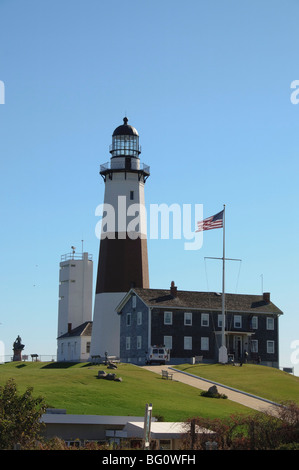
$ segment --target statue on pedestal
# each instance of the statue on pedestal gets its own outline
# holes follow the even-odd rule
[[[18,336],[13,344],[13,350],[14,354],[13,357],[13,361],[21,361],[22,359],[22,350],[24,349],[25,345],[24,345],[20,342],[22,341],[20,336],[18,334]]]

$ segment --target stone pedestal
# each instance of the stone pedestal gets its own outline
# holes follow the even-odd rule
[[[13,361],[21,361],[22,359],[22,350],[24,349],[25,345],[22,344],[20,336],[18,336],[16,340],[13,344]]]
[[[22,351],[21,349],[17,350],[14,349],[13,351],[14,351],[13,357],[13,361],[21,361],[22,359]]]

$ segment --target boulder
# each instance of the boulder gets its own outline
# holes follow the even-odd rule
[[[218,390],[216,385],[214,385],[212,386],[208,389],[208,391],[211,395],[212,394],[218,394]]]
[[[106,379],[109,380],[115,380],[116,374],[110,373],[109,372],[106,376]]]
[[[98,372],[98,378],[106,378],[107,375],[105,371],[101,370],[99,371]]]

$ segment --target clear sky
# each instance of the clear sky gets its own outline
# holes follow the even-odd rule
[[[299,5],[296,0],[252,0],[248,2],[236,0],[172,0],[130,1],[110,0],[0,0],[0,84],[5,85],[5,103],[0,105],[1,206],[0,339],[5,344],[5,354],[11,354],[13,341],[19,334],[25,346],[25,354],[56,355],[59,259],[73,244],[80,250],[84,239],[84,249],[93,255],[96,274],[99,241],[95,235],[96,207],[103,202],[104,184],[99,174],[99,165],[108,161],[112,133],[126,115],[139,132],[142,149],[141,160],[151,167],[151,175],[146,184],[146,204],[203,204],[204,217],[215,214],[226,204],[226,256],[243,260],[227,262],[227,292],[261,294],[262,290],[271,292],[271,299],[284,313],[280,320],[280,367],[294,365],[299,376],[299,365],[291,364],[292,344],[299,341],[298,290],[298,229],[298,164],[299,106],[291,102],[291,83],[299,78],[298,27]],[[204,232],[203,247],[197,251],[185,251],[184,240],[148,240],[151,287],[168,288],[173,279],[180,290],[221,290],[221,262],[204,259],[208,256],[222,257],[222,229]]]

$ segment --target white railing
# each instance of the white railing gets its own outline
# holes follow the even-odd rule
[[[36,354],[23,354],[21,355],[22,359],[22,362],[36,362],[34,361],[41,362],[56,362],[57,360],[57,356],[56,354],[50,355],[46,355],[40,354],[42,355]],[[0,360],[2,363],[9,362],[13,362],[13,355],[3,355],[5,356],[0,356]]]
[[[101,165],[100,166],[100,173],[104,172],[108,170],[121,169],[128,169],[128,171],[133,170],[140,170],[145,172],[146,173],[150,174],[150,166],[149,166],[144,163],[140,163],[140,168],[134,167],[133,162],[132,163],[131,167],[129,168],[126,167],[126,162],[124,161],[117,161],[117,164],[116,162],[111,165],[111,162],[107,162]]]
[[[76,260],[80,260],[84,259],[84,253],[66,253],[68,254],[61,255],[61,261]],[[90,254],[88,254],[88,260],[92,261],[92,255]]]

